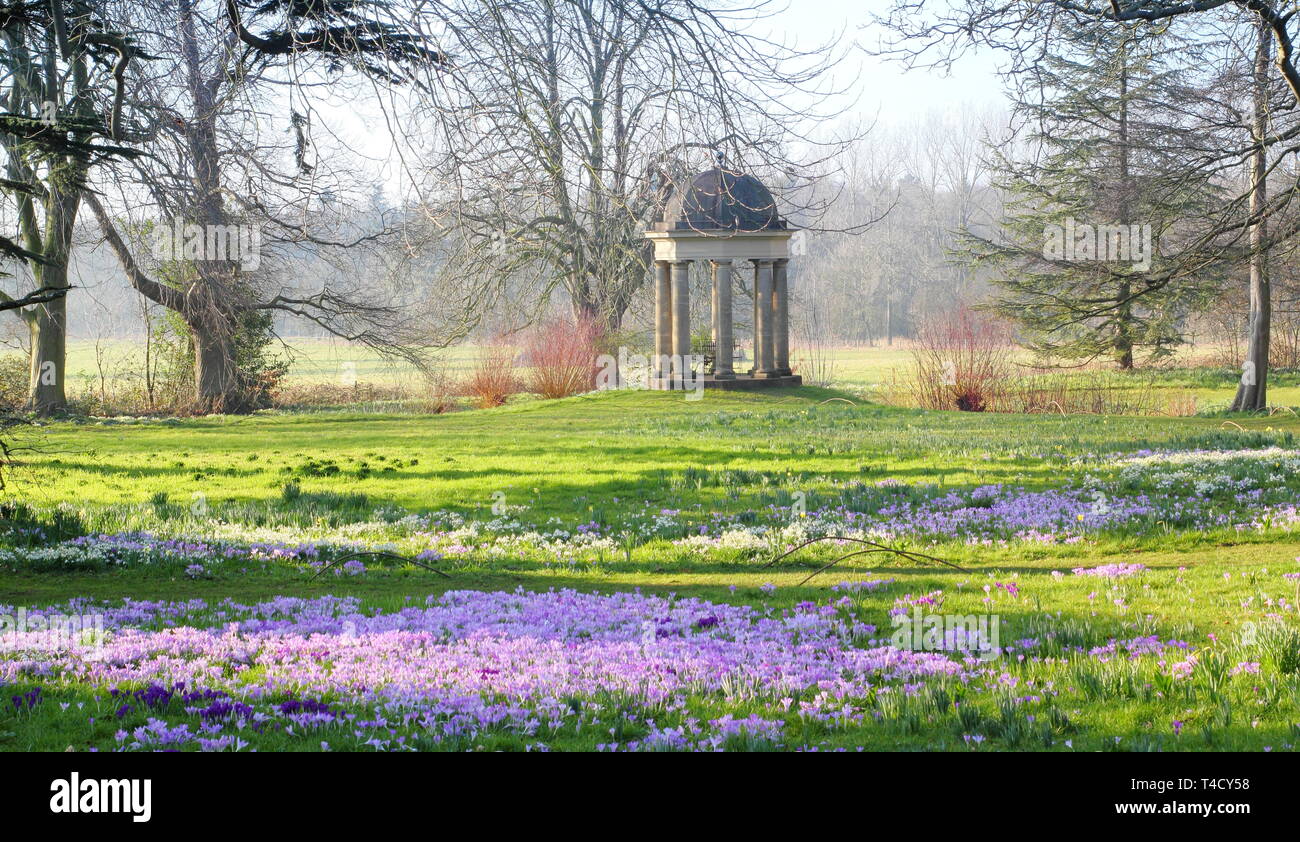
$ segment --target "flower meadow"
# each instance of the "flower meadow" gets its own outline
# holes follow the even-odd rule
[[[666,508],[626,502],[617,512],[589,512],[586,521],[528,520],[527,506],[480,518],[445,509],[420,514],[389,506],[368,511],[352,522],[336,525],[286,523],[256,527],[215,517],[168,519],[153,505],[119,511],[117,520],[132,528],[59,539],[40,527],[12,527],[10,548],[0,548],[0,568],[46,571],[180,565],[192,579],[231,569],[243,574],[275,565],[298,567],[308,574],[364,575],[369,567],[360,558],[332,567],[331,561],[360,553],[387,553],[452,567],[517,558],[544,565],[598,564],[629,559],[642,548],[661,558],[708,557],[744,560],[790,548],[815,538],[845,537],[964,553],[983,547],[1062,547],[1110,540],[1163,541],[1174,535],[1275,536],[1300,531],[1300,454],[1279,448],[1231,451],[1145,452],[1106,461],[1107,470],[1087,469],[1060,488],[1034,489],[997,483],[954,490],[887,480],[870,485],[855,482],[842,490],[836,503],[809,508],[806,502],[727,513],[702,507]]]
[[[448,590],[383,611],[356,597],[280,597],[262,602],[80,599],[28,611],[28,622],[70,615],[102,617],[102,635],[69,639],[34,631],[7,634],[0,660],[5,729],[27,728],[80,749],[230,751],[281,748],[312,750],[779,750],[853,750],[890,742],[958,750],[1026,749],[1069,750],[1124,748],[1244,747],[1292,751],[1300,737],[1300,645],[1291,581],[1264,570],[1245,577],[1267,598],[1240,606],[1251,619],[1231,634],[1201,633],[1188,624],[1172,637],[1138,607],[1153,591],[1186,594],[1186,570],[1160,574],[1132,565],[999,580],[992,574],[920,594],[892,577],[827,582],[819,597],[781,606],[780,586],[729,591],[755,605],[639,592]],[[915,608],[934,613],[983,610],[1007,623],[991,659],[950,640],[931,647],[900,645],[896,630]],[[1039,589],[1077,583],[1088,590],[1089,617],[1038,611]],[[1138,733],[1104,726],[1097,705],[1130,699],[1150,721]]]
[[[833,606],[807,606],[775,616],[743,607],[624,593],[601,596],[573,592],[515,593],[456,591],[392,613],[365,614],[355,600],[283,598],[261,604],[139,603],[103,607],[109,630],[99,652],[27,649],[18,641],[19,656],[4,662],[0,677],[7,683],[40,676],[51,686],[67,683],[104,687],[112,719],[129,720],[138,710],[148,722],[115,733],[119,747],[236,747],[244,730],[320,736],[324,744],[382,749],[455,747],[495,735],[517,738],[540,750],[562,735],[611,733],[600,749],[717,748],[736,740],[775,745],[786,739],[784,714],[797,698],[800,715],[821,723],[847,715],[845,700],[866,698],[875,686],[917,688],[929,678],[968,678],[962,663],[937,654],[899,651],[885,645],[853,646],[875,631]],[[691,709],[711,701],[782,711],[782,718],[695,715]],[[97,607],[82,603],[61,608],[84,613]]]
[[[433,461],[426,452],[351,479],[321,458],[305,474],[274,478],[270,499],[224,496],[219,472],[194,474],[194,492],[150,492],[143,502],[8,504],[0,530],[0,622],[22,615],[26,628],[0,627],[0,749],[99,751],[845,751],[895,749],[951,751],[1293,751],[1300,742],[1300,455],[1264,440],[1249,447],[1167,447],[1123,451],[1058,446],[1048,458],[971,448],[958,479],[883,469],[830,472],[689,467],[648,473],[557,498],[540,477],[465,505],[406,505],[354,489],[354,482],[393,482]],[[693,418],[673,423],[724,443],[768,418],[754,415],[738,427]],[[845,559],[865,540],[950,561],[876,553]],[[98,619],[91,632],[52,633],[67,616]],[[460,452],[437,470],[457,476],[476,466]],[[860,460],[833,441],[821,458]],[[1052,470],[1023,476],[1016,471],[1042,463]]]

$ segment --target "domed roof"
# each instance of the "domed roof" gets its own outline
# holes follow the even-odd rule
[[[653,229],[661,232],[698,231],[752,232],[787,229],[787,225],[777,212],[775,201],[770,191],[757,178],[715,167],[696,176],[686,190],[675,192],[667,202],[662,218]]]

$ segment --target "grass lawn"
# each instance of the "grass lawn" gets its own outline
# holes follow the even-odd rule
[[[0,536],[0,605],[105,616],[107,639],[95,660],[33,640],[0,654],[0,749],[130,748],[463,749],[842,748],[960,750],[1292,750],[1300,739],[1300,627],[1296,612],[1300,546],[1300,418],[1020,417],[882,408],[840,392],[808,388],[763,394],[708,394],[697,403],[669,393],[611,393],[430,417],[333,412],[159,421],[50,424],[25,433]],[[937,617],[985,618],[982,640],[897,636]],[[775,555],[816,538],[875,542],[914,553],[864,555],[808,578],[839,555],[868,545],[823,540],[768,568]]]

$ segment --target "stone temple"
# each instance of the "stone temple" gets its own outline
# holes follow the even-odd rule
[[[796,233],[778,213],[772,194],[759,180],[718,166],[696,176],[687,188],[672,194],[660,219],[644,234],[654,244],[656,309],[654,382],[657,388],[679,388],[691,377],[690,272],[693,262],[709,269],[712,283],[711,337],[712,365],[693,373],[706,388],[739,389],[802,385],[802,377],[793,374],[790,364],[788,270],[791,237]],[[735,371],[736,338],[733,328],[733,273],[753,271],[753,363],[747,371]]]

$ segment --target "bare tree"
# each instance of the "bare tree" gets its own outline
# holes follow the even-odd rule
[[[0,143],[5,156],[5,174],[0,191],[6,201],[13,203],[21,242],[0,237],[0,252],[27,262],[36,288],[13,296],[0,290],[0,309],[14,312],[25,322],[31,337],[30,409],[46,415],[65,408],[68,265],[82,184],[95,165],[110,158],[134,155],[137,151],[120,144],[130,133],[124,113],[124,77],[130,63],[141,55],[127,36],[113,27],[105,16],[102,3],[56,2],[12,4],[0,9]]]
[[[461,249],[442,277],[451,285],[474,284],[469,301],[499,301],[509,289],[524,291],[534,308],[543,308],[553,292],[562,291],[577,314],[616,328],[645,279],[651,252],[640,234],[678,181],[708,166],[720,151],[731,169],[749,170],[793,194],[821,171],[837,147],[815,143],[809,132],[829,114],[833,95],[824,77],[836,45],[795,51],[754,33],[770,11],[768,2],[705,2],[701,0],[525,0],[508,4],[450,0],[432,11],[452,62],[430,114],[439,129],[437,146],[429,154],[429,181],[422,206],[431,226],[461,238]]]
[[[131,4],[135,14],[146,16],[158,36],[148,46],[159,59],[132,82],[137,105],[155,118],[150,157],[120,168],[116,185],[137,185],[145,202],[133,202],[129,188],[116,198],[118,207],[145,207],[124,225],[92,191],[84,197],[132,286],[149,300],[177,313],[188,327],[193,347],[196,409],[202,412],[239,412],[253,408],[258,389],[240,368],[237,350],[243,329],[266,333],[271,312],[290,314],[318,325],[333,335],[421,363],[419,311],[385,299],[371,279],[326,273],[327,281],[305,287],[278,276],[274,263],[289,261],[291,254],[376,244],[393,232],[357,232],[326,211],[326,199],[339,185],[313,157],[308,117],[273,94],[285,88],[300,102],[314,81],[313,68],[301,61],[321,55],[354,65],[365,78],[389,84],[425,84],[420,72],[443,59],[413,30],[357,17],[366,11],[389,12],[382,4],[338,5],[340,22],[291,5],[280,10],[282,25],[269,34],[255,35],[235,3],[205,6],[194,0],[154,0]],[[169,242],[148,272],[142,247],[151,239]],[[271,126],[287,128],[291,141],[286,145],[261,127],[271,111]],[[203,247],[182,254],[182,239],[201,238]],[[275,4],[260,5],[256,16],[265,17]],[[239,253],[252,245],[256,254]]]
[[[1270,128],[1268,82],[1272,35],[1268,22],[1262,18],[1258,24],[1253,77],[1252,116],[1252,136],[1258,142],[1249,160],[1250,243],[1249,266],[1250,281],[1249,292],[1248,342],[1246,354],[1245,369],[1231,407],[1235,411],[1266,410],[1272,301],[1268,262],[1269,246],[1267,239],[1268,218],[1264,213],[1268,200],[1267,182],[1269,149],[1264,142]]]
[[[807,235],[805,256],[798,260],[797,288],[807,291],[799,306],[823,305],[824,313],[807,315],[840,341],[892,343],[895,338],[912,336],[925,315],[947,311],[980,295],[984,290],[982,274],[950,258],[960,229],[989,231],[1001,214],[1001,200],[985,166],[980,139],[999,132],[1008,119],[1002,112],[965,109],[943,114],[925,114],[901,123],[873,127],[868,137],[859,128],[850,131],[860,138],[849,145],[838,160],[837,184],[828,189],[829,217],[851,219],[883,217],[861,235],[830,231]]]

